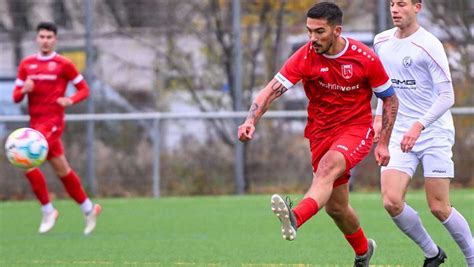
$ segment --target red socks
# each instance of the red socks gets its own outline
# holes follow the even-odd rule
[[[304,199],[293,209],[293,212],[296,218],[298,228],[313,216],[319,211],[319,206],[315,199],[308,197]]]
[[[33,191],[39,201],[42,205],[46,205],[50,202],[49,197],[49,195],[47,187],[46,180],[43,174],[40,169],[36,168],[32,170],[25,173],[25,174],[29,181],[31,185]]]
[[[361,227],[354,233],[349,235],[345,235],[346,239],[353,248],[356,254],[360,256],[365,254],[368,250],[368,241]]]
[[[60,178],[66,190],[71,197],[79,204],[83,203],[87,198],[87,196],[81,184],[80,179],[75,172],[71,169],[71,171],[65,176]]]
[[[31,185],[33,191],[39,201],[42,205],[46,205],[50,202],[49,195],[47,187],[46,180],[43,174],[40,169],[36,168],[32,170],[25,173]],[[67,175],[61,178],[62,183],[63,183],[66,190],[73,199],[79,204],[83,203],[87,198],[87,196],[81,184],[80,179],[72,169]]]
[[[298,228],[313,216],[319,211],[319,207],[318,203],[313,198],[307,197],[300,202],[293,210],[293,212],[296,218]],[[368,241],[361,227],[354,234],[344,235],[346,239],[352,247],[357,255],[364,255],[368,250]]]

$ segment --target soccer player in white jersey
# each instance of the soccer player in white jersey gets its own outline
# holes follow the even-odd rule
[[[454,178],[454,169],[451,150],[454,143],[454,125],[449,109],[454,103],[454,94],[447,57],[440,41],[417,23],[417,15],[422,7],[422,0],[390,0],[390,9],[395,28],[382,32],[375,37],[374,48],[390,77],[399,100],[399,108],[389,147],[391,158],[389,164],[381,169],[381,189],[385,208],[397,226],[423,250],[425,257],[424,266],[438,266],[444,262],[447,257],[444,251],[436,245],[424,227],[417,212],[405,202],[405,195],[410,181],[420,161],[423,166],[426,196],[431,212],[446,228],[463,252],[468,267],[474,267],[474,246],[471,231],[466,220],[451,204],[449,198],[450,179]],[[374,123],[375,139],[381,128],[381,106],[379,102]]]

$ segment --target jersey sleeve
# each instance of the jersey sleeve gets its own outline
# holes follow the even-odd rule
[[[380,45],[380,34],[379,34],[375,36],[373,41],[373,45],[372,47],[374,52],[378,57],[378,52]]]
[[[427,50],[427,64],[434,84],[446,82],[452,82],[447,56],[441,43],[437,42],[431,45]]]
[[[282,84],[288,89],[292,87],[301,80],[304,76],[304,64],[306,64],[306,60],[309,60],[306,55],[308,52],[308,45],[304,45],[298,50],[288,59],[280,70],[275,76],[274,78]]]
[[[77,84],[83,80],[83,77],[79,72],[73,63],[69,61],[68,60],[65,66],[65,75],[66,79],[76,85]]]
[[[393,28],[392,30],[388,30],[375,35],[373,42],[373,50],[378,56],[378,52],[381,45],[386,41],[390,39],[390,37],[393,33]]]
[[[68,62],[66,65],[65,70],[65,75],[68,80],[69,81],[73,83],[77,90],[77,92],[69,98],[73,101],[73,104],[77,103],[83,100],[89,96],[89,88],[83,77],[72,62]]]
[[[379,58],[373,53],[369,59],[368,57],[366,67],[365,69],[369,84],[375,94],[379,98],[384,98],[390,96],[394,94],[394,90],[393,90],[391,81],[382,64]]]
[[[441,117],[454,103],[454,92],[452,83],[449,81],[441,83],[435,84],[434,88],[437,92],[438,96],[430,108],[419,121],[425,128],[432,124],[435,121]]]
[[[19,68],[18,66],[18,71],[17,78],[15,81],[15,87],[13,93],[13,101],[16,103],[20,102],[23,99],[24,95],[21,91],[25,82],[27,78],[27,73],[26,71],[24,62],[21,62]]]

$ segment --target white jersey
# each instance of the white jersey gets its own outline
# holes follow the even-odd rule
[[[374,43],[374,50],[382,62],[391,80],[399,101],[399,107],[397,116],[394,127],[394,135],[404,134],[418,120],[423,117],[433,104],[438,96],[437,92],[434,87],[435,84],[446,82],[451,82],[451,77],[447,57],[441,42],[433,35],[421,27],[417,31],[407,38],[400,39],[395,36],[396,28],[385,31],[375,36]],[[419,141],[438,136],[447,136],[454,139],[454,127],[451,112],[448,110],[428,127],[422,131]],[[376,113],[381,114],[381,102]]]

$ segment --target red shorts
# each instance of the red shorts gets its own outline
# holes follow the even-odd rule
[[[327,134],[325,137],[310,139],[310,147],[312,155],[312,160],[313,172],[316,172],[321,158],[330,150],[338,151],[343,154],[346,162],[346,169],[343,175],[335,180],[333,187],[336,187],[349,181],[350,175],[350,170],[369,154],[372,145],[374,132],[371,127],[363,126],[350,126],[337,133],[333,133]]]
[[[34,129],[37,130],[43,134],[47,140],[49,149],[48,150],[47,160],[51,159],[52,158],[60,156],[64,154],[64,149],[62,144],[61,137],[63,131],[63,127],[58,127],[55,125],[50,124],[46,123],[35,123],[37,124],[33,124],[29,125]]]

